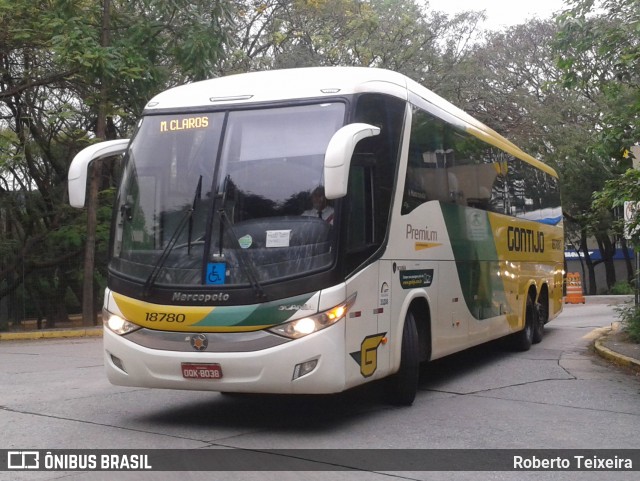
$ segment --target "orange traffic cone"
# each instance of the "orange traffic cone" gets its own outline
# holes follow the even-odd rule
[[[565,304],[576,304],[580,303],[585,304],[585,298],[583,294],[582,286],[581,277],[579,273],[575,272],[576,273],[566,273],[566,291]]]

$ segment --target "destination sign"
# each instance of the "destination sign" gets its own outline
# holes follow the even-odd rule
[[[208,116],[198,116],[194,117],[189,117],[160,121],[160,132],[172,132],[207,128],[209,125],[209,120]]]

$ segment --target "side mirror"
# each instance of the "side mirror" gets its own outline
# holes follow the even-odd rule
[[[117,140],[105,141],[88,146],[77,154],[72,161],[68,173],[68,185],[69,201],[70,205],[76,208],[82,208],[85,204],[88,166],[94,160],[121,154],[125,152],[129,144],[129,139],[121,139]]]
[[[325,154],[324,163],[324,183],[325,197],[328,199],[336,199],[345,196],[347,192],[348,180],[351,158],[353,154],[355,147],[359,141],[365,138],[375,136],[380,133],[380,128],[369,124],[361,123],[349,124],[341,128],[334,134],[329,143]]]

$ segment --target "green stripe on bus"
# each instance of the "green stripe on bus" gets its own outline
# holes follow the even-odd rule
[[[286,321],[298,310],[290,308],[293,306],[304,306],[314,295],[306,294],[304,295],[270,302],[263,304],[259,304],[247,306],[218,306],[204,318],[193,326],[242,327],[276,325]]]
[[[449,235],[461,287],[466,304],[471,314],[478,320],[487,319],[502,314],[501,305],[506,305],[506,299],[504,283],[500,276],[500,263],[490,222],[487,212],[476,209],[472,209],[453,204],[441,203],[442,211]]]

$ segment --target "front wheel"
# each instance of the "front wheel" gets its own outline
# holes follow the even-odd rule
[[[412,313],[408,312],[405,318],[401,347],[401,361],[399,370],[388,379],[387,392],[388,399],[391,404],[408,406],[412,404],[417,393],[419,377],[419,339],[415,319]]]

